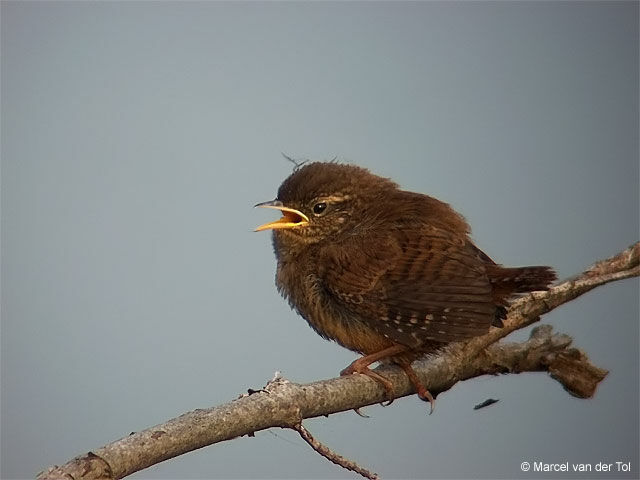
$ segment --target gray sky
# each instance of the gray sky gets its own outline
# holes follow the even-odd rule
[[[29,478],[43,468],[187,411],[229,401],[248,388],[259,388],[279,369],[291,381],[306,382],[336,376],[356,355],[318,337],[280,298],[273,283],[275,265],[269,235],[251,232],[254,226],[274,218],[273,212],[251,210],[254,203],[271,199],[292,167],[279,155],[354,162],[405,186],[449,202],[469,219],[477,244],[496,260],[510,265],[549,264],[564,278],[638,240],[638,2],[362,3],[2,2],[2,354],[2,478]],[[543,321],[572,336],[596,364],[612,371],[591,401],[574,399],[544,373],[482,378],[459,385],[439,396],[435,413],[414,397],[367,409],[369,420],[350,412],[306,422],[309,429],[332,448],[389,478],[534,478],[520,472],[521,461],[632,462],[627,478],[638,478],[638,281],[634,279],[603,287],[547,315]],[[137,474],[138,478],[353,478],[311,451],[293,432],[274,430],[201,450]],[[491,396],[500,403],[475,413],[471,407]]]

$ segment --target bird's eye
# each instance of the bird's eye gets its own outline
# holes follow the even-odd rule
[[[316,203],[313,207],[313,213],[316,215],[321,215],[326,211],[327,205],[325,202],[318,202],[320,203]]]

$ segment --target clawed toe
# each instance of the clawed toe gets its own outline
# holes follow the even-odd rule
[[[428,401],[430,404],[430,415],[432,414],[435,407],[435,400],[431,393],[429,392],[419,379],[417,375],[409,363],[403,362],[398,364],[405,372],[407,375],[409,380],[414,387],[419,398],[424,401]]]
[[[387,398],[388,399],[386,404],[383,402],[384,407],[390,405],[393,401],[395,396],[394,391],[393,383],[389,380],[376,372],[372,371],[368,366],[356,365],[356,361],[340,372],[340,376],[345,376],[358,373],[358,374],[362,374],[367,376],[382,386],[385,390]]]
[[[432,414],[435,407],[435,400],[431,394],[423,385],[420,385],[416,387],[417,391],[417,395],[424,401],[428,401],[430,404],[430,410],[429,414],[431,415]]]

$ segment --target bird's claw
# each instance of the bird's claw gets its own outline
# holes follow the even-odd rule
[[[387,398],[386,402],[381,402],[382,406],[387,406],[391,404],[395,397],[393,383],[389,380],[376,372],[372,371],[367,365],[358,364],[359,358],[340,372],[340,376],[345,376],[355,374],[362,374],[367,376],[382,386],[385,390]]]
[[[365,414],[360,411],[360,407],[358,408],[354,408],[353,411],[358,415],[363,418],[370,418],[370,416]]]
[[[422,383],[413,369],[409,363],[402,362],[397,364],[405,371],[410,382],[414,387],[419,398],[424,401],[428,401],[430,404],[430,411],[429,415],[432,414],[435,407],[435,400],[431,393],[427,389]]]

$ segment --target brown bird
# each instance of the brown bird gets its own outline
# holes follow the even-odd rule
[[[357,373],[365,374],[382,384],[392,399],[393,385],[389,380],[368,368],[374,362],[392,362],[403,368],[421,399],[430,401],[433,410],[433,397],[421,383],[411,365],[414,360],[451,342],[463,341],[487,333],[492,325],[501,327],[509,300],[514,294],[546,289],[557,276],[549,266],[508,268],[499,265],[474,245],[470,238],[470,229],[464,218],[447,204],[427,195],[402,190],[391,180],[377,176],[358,166],[319,162],[299,166],[281,185],[276,199],[255,206],[279,209],[283,215],[279,220],[259,226],[256,231],[272,229],[274,250],[277,258],[276,284],[279,291],[319,335],[363,355],[342,371],[341,375]]]

